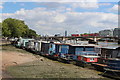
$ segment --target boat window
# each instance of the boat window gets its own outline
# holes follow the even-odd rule
[[[75,54],[79,55],[82,54],[83,54],[84,48],[82,47],[77,48],[75,50]]]
[[[94,51],[94,47],[87,47],[86,46],[85,51]]]
[[[62,48],[68,48],[70,47],[66,45],[62,45]]]
[[[94,61],[94,58],[90,58],[90,61]]]
[[[80,48],[76,48],[76,51],[83,51],[85,49],[81,47]]]
[[[69,46],[65,45],[62,45],[61,48],[61,53],[68,53]]]

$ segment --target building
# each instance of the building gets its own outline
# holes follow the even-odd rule
[[[67,31],[65,31],[65,37],[67,37]]]
[[[120,37],[120,28],[115,28],[113,32],[113,36],[116,37]]]
[[[103,30],[99,31],[99,36],[104,37],[113,37],[113,30]]]

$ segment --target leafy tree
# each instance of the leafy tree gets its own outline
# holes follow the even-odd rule
[[[36,37],[37,35],[35,31],[31,29],[29,29],[28,33],[29,31],[28,37]]]
[[[32,36],[36,37],[37,34],[36,33],[34,30],[30,29],[29,28],[24,22],[24,21],[16,19],[8,18],[6,19],[2,22],[2,35],[6,37],[32,37]]]
[[[2,35],[6,37],[10,37],[11,35],[11,30],[9,28],[7,23],[3,23],[2,26]]]
[[[84,35],[87,35],[89,33],[84,33]]]
[[[3,34],[1,33],[2,31],[2,23],[0,23],[0,36]]]

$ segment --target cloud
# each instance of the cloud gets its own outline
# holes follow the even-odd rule
[[[0,9],[4,8],[2,7],[4,6],[0,6]]]
[[[5,3],[1,2],[0,3],[0,9],[3,9],[3,4]]]
[[[35,4],[42,6],[46,6],[48,8],[57,8],[63,5],[59,2],[38,2]]]
[[[65,16],[61,14],[57,14],[54,18],[53,20],[58,23],[64,22],[66,18]]]
[[[78,8],[79,6],[79,8],[90,9],[98,8],[99,7],[98,2],[98,0],[91,0],[94,2],[89,2],[89,0],[81,0],[81,2],[77,3],[73,3],[72,7],[74,8]]]
[[[110,7],[109,11],[114,12],[118,12],[118,7],[120,7],[120,6],[116,4],[117,5],[114,5],[111,9]]]
[[[112,4],[110,3],[105,2],[103,3],[98,3],[99,6],[108,6]]]
[[[84,0],[82,0],[4,0],[1,2],[80,2]],[[119,0],[97,0],[100,2],[119,2]],[[90,2],[94,2],[94,0],[86,0],[84,1]]]
[[[67,8],[63,7],[64,9],[64,11],[60,11],[58,10],[62,8],[58,8],[55,10],[49,10],[46,8],[35,8],[31,10],[26,10],[23,8],[19,10],[14,13],[3,13],[2,15],[3,19],[10,18],[8,17],[24,20],[28,26],[32,29],[36,30],[38,32],[36,33],[43,34],[54,35],[55,33],[59,33],[63,34],[66,29],[69,33],[73,33],[77,31],[80,33],[89,32],[87,31],[96,32],[103,29],[109,29],[117,27],[118,23],[118,18],[117,14],[108,13],[96,12],[78,12],[68,11],[72,9],[71,8]]]
[[[62,0],[59,2],[60,1],[56,2],[58,1],[54,2],[47,2],[37,3],[38,5],[42,5],[47,7],[48,8],[57,8],[61,6],[65,6],[62,4],[71,4],[73,8],[80,8],[89,9],[98,8],[99,7],[98,4],[98,0],[91,0],[93,1],[89,0],[78,0],[74,1],[76,0],[67,0],[69,1],[66,0],[65,2]],[[78,1],[79,2],[75,2],[77,1]],[[71,2],[73,3],[70,3]]]

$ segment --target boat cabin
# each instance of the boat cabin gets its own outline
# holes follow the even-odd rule
[[[90,63],[93,62],[98,62],[98,60],[99,56],[92,55],[94,56],[90,55],[81,55],[77,57],[78,61],[82,61]]]
[[[17,47],[21,48],[25,48],[30,40],[35,40],[33,39],[27,39],[22,38],[18,39],[16,46]]]
[[[41,50],[41,54],[44,55],[51,55],[55,53],[55,44],[52,42],[48,43],[50,42],[41,42],[41,48],[42,46]]]
[[[106,58],[116,58],[120,57],[120,46],[111,46],[107,47],[102,47],[101,50],[101,57]]]
[[[97,62],[99,57],[98,54],[100,54],[100,48],[98,46],[92,45],[71,45],[70,47],[69,54],[74,56],[72,57],[73,59],[74,60],[79,61],[92,62]]]
[[[30,40],[29,42],[28,40],[27,50],[32,51],[34,51],[34,41],[36,40]]]
[[[17,41],[17,42],[15,46],[20,48],[24,39],[23,38],[19,38]]]
[[[55,44],[56,46],[56,55],[57,53],[59,57],[63,59],[66,59],[66,55],[69,53],[69,48],[70,44],[61,43],[57,43]]]
[[[23,39],[21,45],[22,48],[26,48],[28,46],[28,42],[31,40],[35,40],[33,39]]]
[[[34,49],[36,53],[40,53],[41,51],[41,42],[43,41],[39,41],[37,39],[34,43]]]

